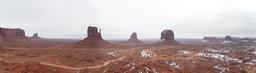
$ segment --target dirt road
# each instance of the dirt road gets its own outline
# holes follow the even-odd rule
[[[79,68],[71,67],[60,65],[43,62],[41,62],[39,63],[43,65],[50,66],[60,68],[66,69],[73,70],[77,73],[80,73],[80,70],[87,69],[91,69],[98,68],[106,66],[112,62],[116,61],[120,61],[124,59],[124,56],[120,57],[119,58],[107,61],[102,64],[94,66],[88,67],[83,67]],[[0,59],[0,61],[8,63],[13,63],[13,62],[2,60],[4,59]]]

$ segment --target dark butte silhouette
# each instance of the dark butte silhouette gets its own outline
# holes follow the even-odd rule
[[[133,32],[129,40],[128,41],[128,42],[133,43],[142,43],[137,37],[137,33],[135,32]]]
[[[39,33],[34,33],[36,34],[33,34],[32,38],[36,39],[40,38],[38,34]]]
[[[87,30],[87,38],[83,39],[85,40],[80,41],[77,43],[76,44],[77,46],[82,47],[90,47],[97,48],[106,47],[110,47],[113,45],[103,39],[101,35],[101,30],[98,31],[98,28],[96,27],[89,26]]]
[[[178,44],[174,38],[174,32],[171,30],[165,30],[161,32],[161,38],[159,39],[163,40],[162,43],[165,44]]]
[[[230,40],[231,42],[232,38],[231,36],[230,36],[225,36],[225,40]]]

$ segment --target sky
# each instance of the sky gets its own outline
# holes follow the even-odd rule
[[[39,33],[39,36],[47,38],[86,38],[86,31],[88,26],[95,26],[101,29],[103,38],[108,39],[128,39],[133,32],[137,32],[138,38],[143,39],[159,39],[161,31],[165,29],[170,29],[174,31],[176,38],[201,38],[204,36],[222,36],[229,35],[239,37],[256,37],[256,0],[0,0],[0,27],[11,28],[21,28],[25,30],[27,36],[30,36],[37,32]]]

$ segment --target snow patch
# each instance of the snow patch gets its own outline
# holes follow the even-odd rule
[[[252,52],[252,54],[256,55],[256,50]]]
[[[107,54],[114,57],[118,57],[120,55],[119,52],[120,51],[115,51],[111,52],[107,52]]]
[[[135,63],[131,63],[133,62],[130,63],[124,66],[126,67],[135,66]]]
[[[160,73],[158,72],[154,69],[153,68],[153,73]]]
[[[182,53],[186,55],[191,55],[192,53],[192,52],[184,50],[181,50],[181,54]]]
[[[239,62],[237,63],[242,63],[243,60],[238,59],[236,58],[232,58],[222,54],[212,53],[200,53],[196,54],[196,56],[200,56],[209,58],[213,58],[217,59],[228,62],[230,61]]]
[[[143,58],[150,58],[156,55],[155,54],[155,53],[149,50],[142,50],[141,55]]]
[[[255,65],[254,64],[253,62],[245,62],[245,64],[251,65]]]
[[[232,41],[228,41],[226,40],[221,43],[222,44],[232,44]]]
[[[178,69],[180,68],[180,65],[174,62],[166,62],[166,65],[167,63],[170,67]]]
[[[230,71],[229,68],[226,68],[219,65],[214,66],[214,68],[220,70],[222,71],[218,73],[223,73],[227,71]]]
[[[245,64],[251,65],[255,65],[256,63],[256,59],[253,59],[249,62],[245,62]]]
[[[215,53],[229,53],[232,52],[226,49],[221,49],[217,50],[212,48],[208,49],[207,51]]]
[[[256,63],[256,59],[254,59],[251,61]]]

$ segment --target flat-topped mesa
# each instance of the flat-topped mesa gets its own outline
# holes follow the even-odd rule
[[[27,37],[25,35],[25,31],[21,29],[17,28],[18,29],[3,28],[0,27],[0,39],[7,40],[15,40],[19,39],[20,40],[27,39]]]
[[[171,30],[165,30],[161,32],[161,40],[163,40],[162,43],[167,44],[178,44],[178,42],[176,42],[175,38],[174,40],[174,32]]]
[[[102,39],[101,32],[101,30],[98,31],[97,27],[95,27],[89,26],[87,32],[87,38],[97,38]]]
[[[101,35],[101,30],[98,31],[97,27],[95,27],[89,26],[87,30],[87,38],[83,39],[85,40],[80,41],[77,43],[76,44],[77,46],[82,47],[94,47],[94,48],[109,47],[113,45],[103,39]]]
[[[128,41],[128,42],[135,43],[141,43],[141,42],[137,37],[137,33],[135,32],[133,32],[129,40]]]

